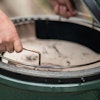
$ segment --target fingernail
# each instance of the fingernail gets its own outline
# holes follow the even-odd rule
[[[20,52],[23,50],[23,47],[20,40],[19,39],[15,41],[14,44],[14,50],[19,53]]]
[[[9,53],[13,53],[15,51],[8,51]]]
[[[18,47],[16,51],[18,53],[23,51],[23,48],[22,47]]]

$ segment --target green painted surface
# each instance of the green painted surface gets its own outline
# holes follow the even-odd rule
[[[96,0],[96,1],[99,5],[100,7],[100,0]]]
[[[44,84],[34,83],[26,82],[18,80],[13,79],[0,75],[0,100],[100,100],[100,80],[93,82],[86,83],[80,84],[64,84],[60,85],[56,84],[55,85],[51,84]]]

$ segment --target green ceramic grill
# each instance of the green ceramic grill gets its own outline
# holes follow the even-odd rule
[[[17,53],[15,52],[10,54],[7,52],[1,55],[0,68],[0,100],[100,100],[100,26],[99,22],[100,20],[99,16],[100,16],[99,12],[95,12],[96,7],[99,11],[99,0],[95,1],[96,0],[83,0],[90,10],[98,23],[93,23],[93,22],[78,18],[72,18],[69,20],[62,18],[61,17],[60,21],[58,16],[39,16],[25,17],[13,18],[12,20],[14,23],[16,27],[24,47],[24,49],[21,53]]]

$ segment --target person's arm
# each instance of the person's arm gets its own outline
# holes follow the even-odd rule
[[[16,29],[14,25],[10,19],[8,19],[10,18],[5,15],[7,14],[4,14],[0,9],[0,52],[4,52],[7,51],[11,53],[15,50],[17,52],[23,51],[22,50],[22,45],[20,40]]]
[[[71,17],[75,15],[76,15],[76,11],[72,5],[71,0],[49,0],[51,3],[56,14],[58,14],[67,18]]]

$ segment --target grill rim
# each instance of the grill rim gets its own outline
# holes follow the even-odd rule
[[[30,72],[31,72],[31,74],[31,75],[29,76],[41,77],[39,78],[43,77],[42,78],[44,77],[50,79],[52,76],[54,80],[54,78],[56,78],[69,79],[74,78],[75,79],[79,79],[80,80],[82,78],[87,77],[85,78],[90,77],[94,75],[95,77],[95,75],[99,75],[100,71],[100,67],[98,65],[93,72],[92,68],[90,71],[90,69],[85,71],[86,70],[82,71],[70,72],[65,73],[67,72],[50,72],[36,71],[31,71],[29,70],[29,73],[28,74],[26,73],[27,72],[27,69],[24,69],[24,70],[23,72],[22,69],[21,72],[19,67],[19,71],[17,68],[16,70],[18,71],[12,70],[12,69],[16,67],[14,66],[13,65],[11,69],[11,66],[8,67],[8,65],[4,64],[1,62],[0,63],[0,70],[4,70],[6,72],[7,71],[12,73],[19,74],[24,73],[22,75],[27,75],[30,74]],[[22,17],[18,18],[14,18],[11,20],[15,21],[14,23],[18,23],[19,21],[20,19],[27,18],[27,17]],[[37,16],[36,18],[30,17],[29,17],[28,18],[28,20],[38,20]],[[17,22],[15,20],[17,19],[18,21]],[[76,23],[74,24],[78,24],[80,23]],[[97,23],[96,26],[94,27],[97,27]],[[25,73],[24,71],[26,70],[26,72]],[[83,24],[82,24],[83,26],[85,25]],[[5,67],[5,68],[2,67],[6,66]],[[53,19],[48,19],[51,20]],[[77,75],[75,74],[78,73]],[[42,18],[41,20],[43,20]],[[70,23],[72,23],[71,21]],[[2,72],[1,74],[3,74]],[[44,72],[44,76],[43,74]],[[46,76],[47,75],[49,76]]]

